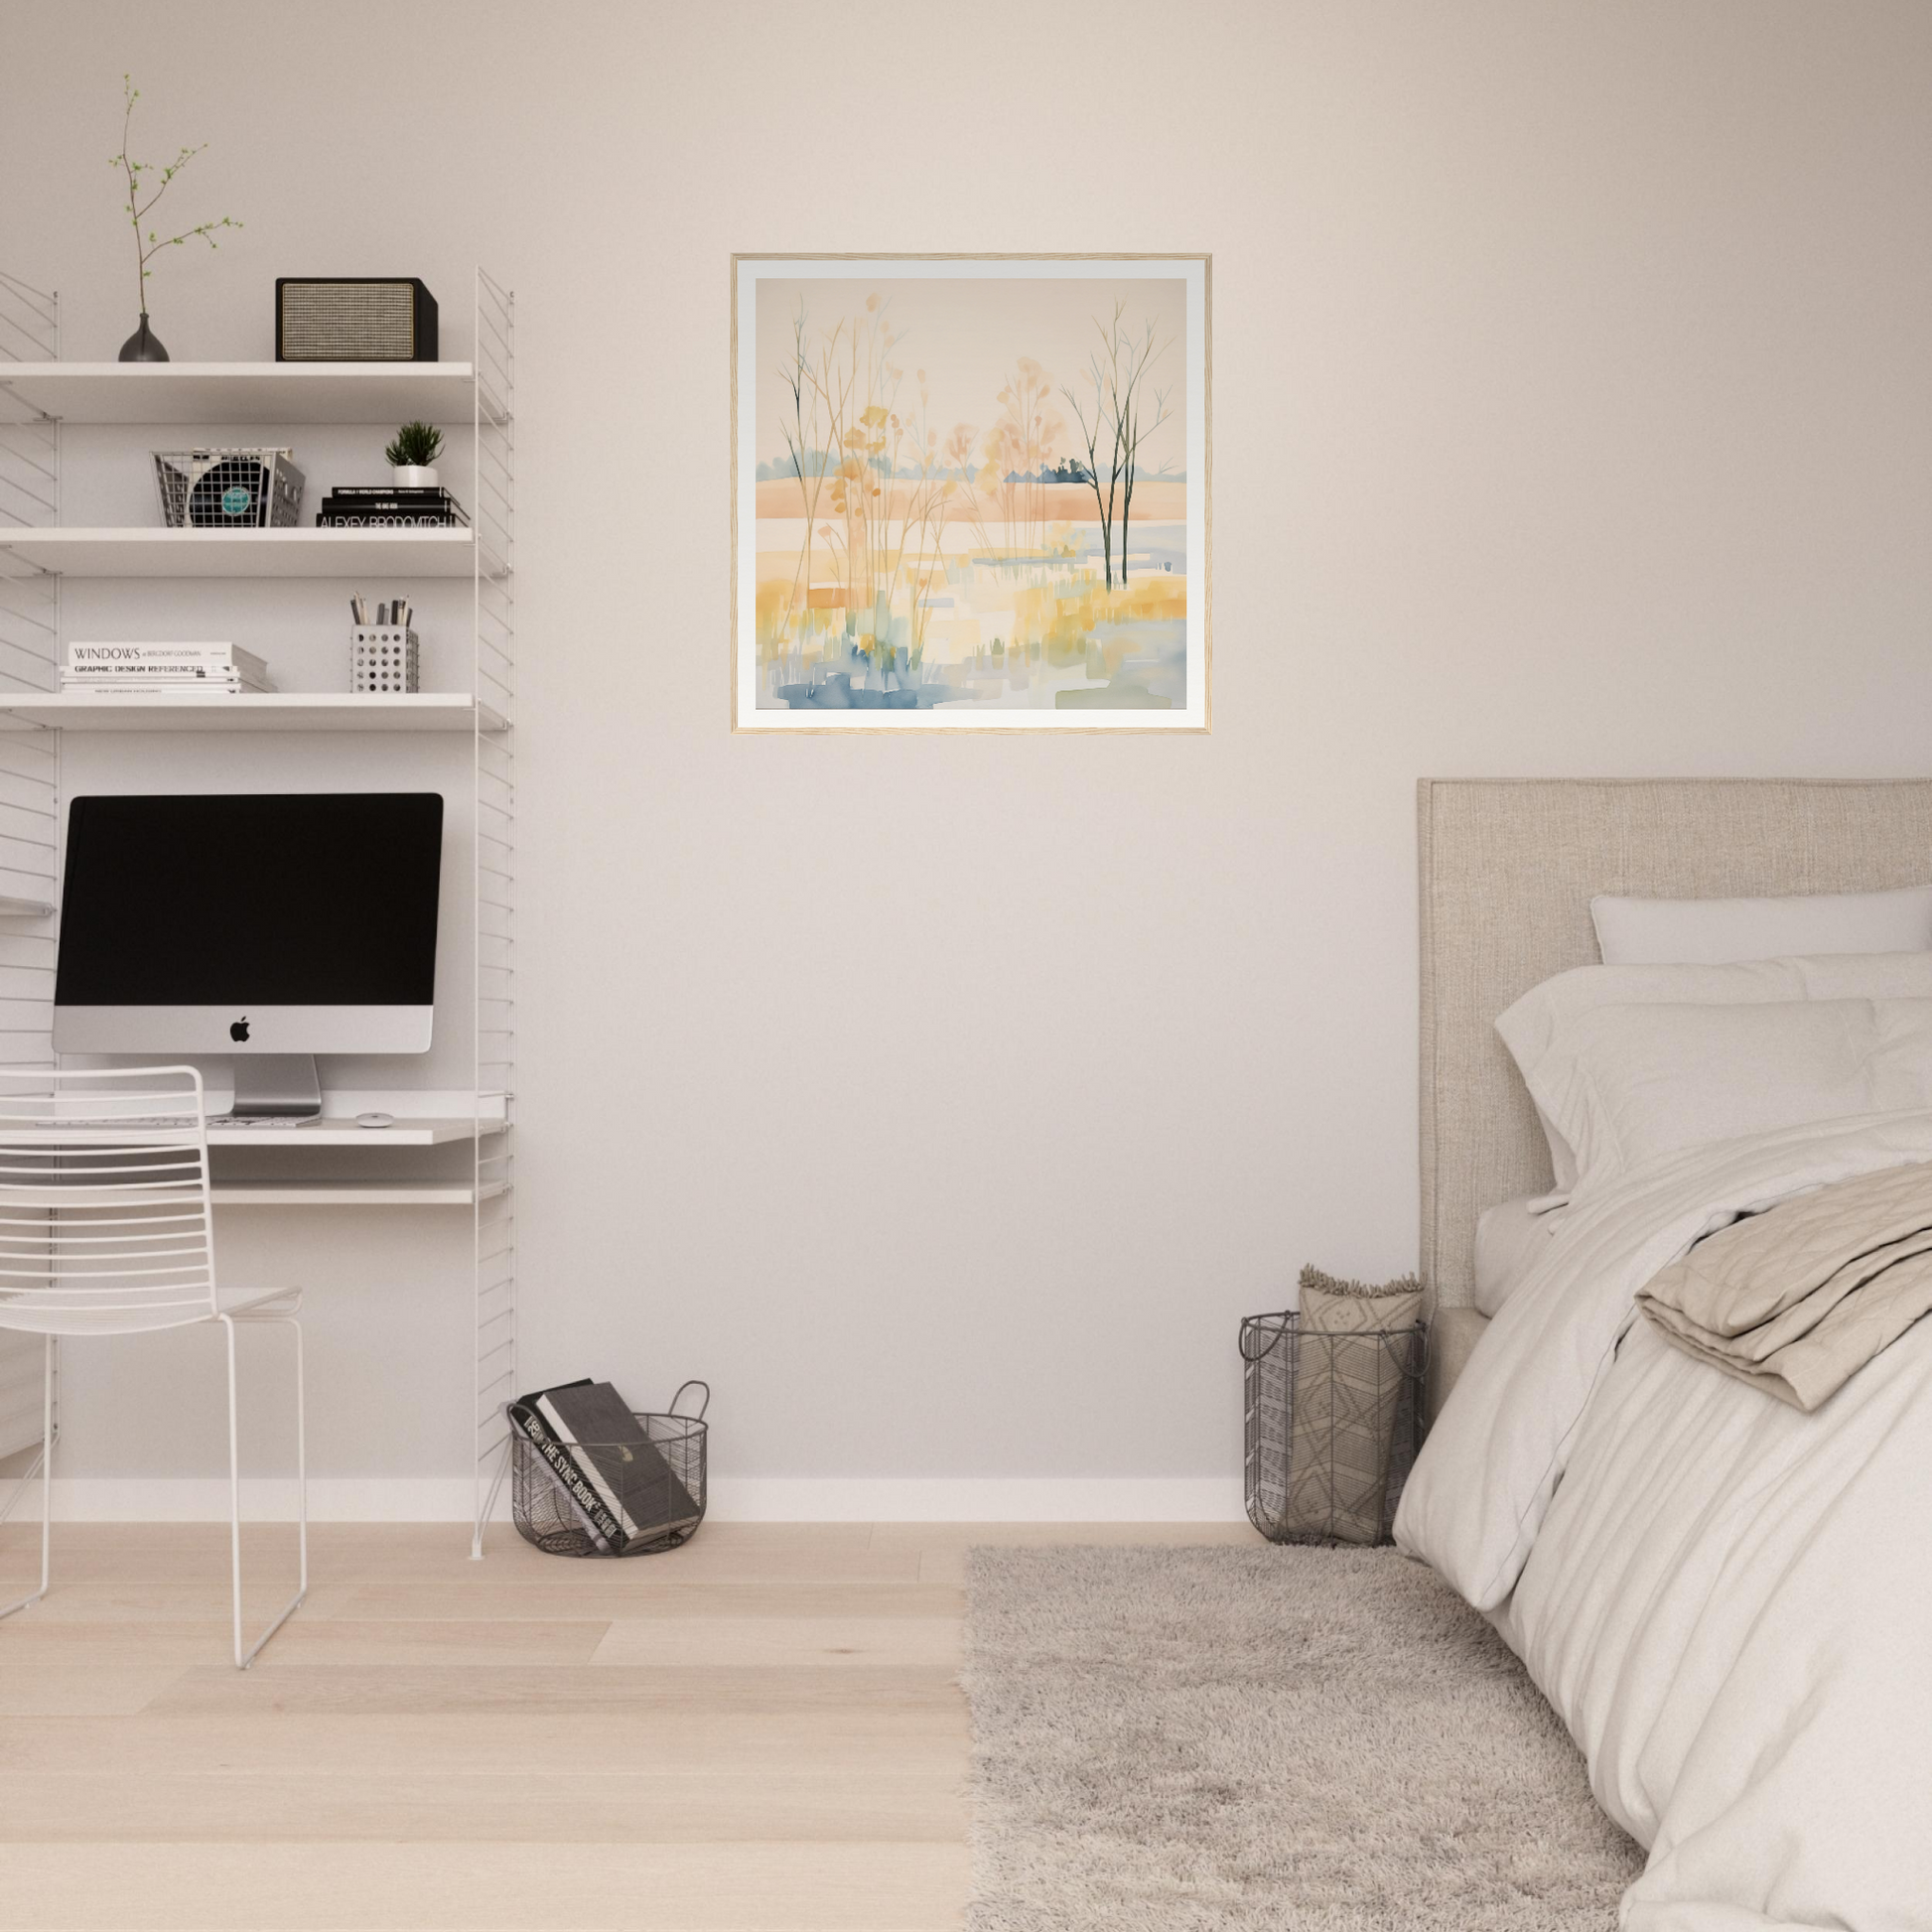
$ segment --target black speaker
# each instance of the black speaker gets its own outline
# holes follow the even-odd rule
[[[438,357],[438,307],[422,280],[415,278],[288,278],[276,279],[276,360],[281,361],[435,361]]]

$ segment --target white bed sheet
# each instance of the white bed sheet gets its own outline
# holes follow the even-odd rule
[[[1671,1348],[1631,1314],[1635,1291],[1702,1233],[1810,1187],[1904,1161],[1932,1161],[1932,1114],[1913,1113],[1789,1129],[1656,1161],[1569,1218],[1561,1238],[1502,1308],[1449,1398],[1405,1491],[1396,1534],[1496,1621],[1583,1746],[1599,1800],[1652,1854],[1621,1909],[1623,1932],[1761,1932],[1799,1926],[1843,1932],[1932,1932],[1932,1323],[1915,1328],[1811,1417]]]

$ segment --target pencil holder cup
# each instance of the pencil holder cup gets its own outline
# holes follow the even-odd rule
[[[419,689],[419,640],[416,631],[390,626],[356,626],[351,627],[351,691],[355,693],[416,693]]]

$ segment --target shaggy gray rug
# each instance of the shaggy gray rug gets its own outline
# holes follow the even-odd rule
[[[1579,1753],[1506,1645],[1429,1571],[1391,1551],[1226,1547],[976,1549],[969,1555],[966,1686],[975,1726],[974,1932],[1610,1932],[1620,1891],[1641,1871],[1642,1854],[1594,1805]]]

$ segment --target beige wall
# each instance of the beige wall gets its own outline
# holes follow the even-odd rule
[[[266,354],[276,273],[421,272],[444,301],[448,354],[466,352],[468,270],[479,258],[518,291],[525,1359],[532,1376],[595,1370],[651,1399],[694,1371],[716,1382],[719,1467],[756,1476],[1227,1476],[1239,1465],[1235,1318],[1282,1302],[1299,1263],[1389,1273],[1415,1261],[1413,783],[1419,773],[1912,773],[1926,770],[1932,597],[1932,9],[1883,3],[794,6],[223,5],[6,6],[0,260],[63,294],[69,355],[110,355],[133,322],[109,155],[123,68],[139,77],[149,150],[211,140],[177,192],[184,216],[232,211],[248,225],[215,256],[165,260],[151,306],[176,356]],[[733,738],[727,728],[729,256],[733,250],[1059,249],[1213,251],[1214,733],[1204,738]],[[314,1219],[282,1224],[313,1283],[324,1469],[415,1474],[459,1468],[455,1440],[351,1396],[383,1239]],[[398,1234],[394,1379],[450,1377],[461,1291],[420,1226]],[[72,1452],[99,1473],[139,1471],[156,1440],[130,1373],[74,1363]]]

